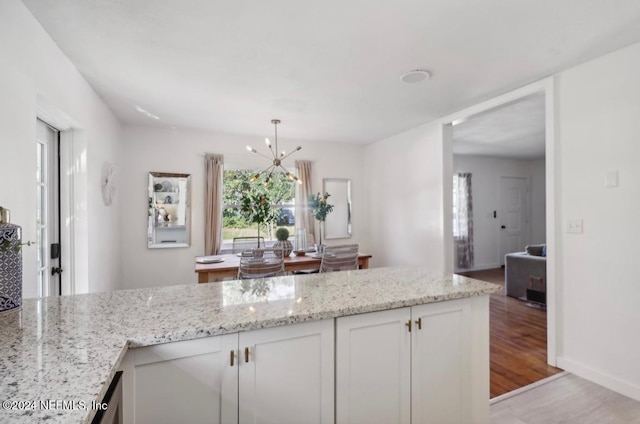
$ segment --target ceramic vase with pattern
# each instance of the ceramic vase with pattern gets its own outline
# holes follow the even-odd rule
[[[287,257],[292,253],[293,249],[293,244],[288,240],[284,240],[282,241],[276,241],[273,246],[275,248],[282,248],[283,252],[283,256],[286,258]]]
[[[14,224],[2,223],[0,226],[0,313],[2,312],[21,309],[22,301],[22,257],[21,246],[20,227]]]

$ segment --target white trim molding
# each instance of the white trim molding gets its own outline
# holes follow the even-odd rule
[[[556,160],[559,147],[556,141],[557,131],[555,117],[557,103],[555,85],[557,77],[549,77],[446,116],[438,120],[443,128],[443,205],[443,225],[445,244],[445,249],[451,250],[445,256],[445,270],[453,270],[453,240],[450,219],[450,212],[452,208],[451,194],[446,193],[451,190],[451,180],[449,176],[453,174],[453,163],[451,127],[453,122],[462,122],[471,116],[535,93],[544,92],[545,96],[545,174],[546,196],[546,233],[547,255],[547,363],[556,367],[558,338],[557,325],[557,281],[561,271],[555,267],[559,263],[557,256],[560,249],[557,243],[560,239],[561,215],[559,192],[560,182],[560,174],[559,165]]]
[[[583,364],[568,358],[558,356],[557,361],[559,367],[578,376],[638,401],[640,401],[640,386],[631,383],[593,369]]]

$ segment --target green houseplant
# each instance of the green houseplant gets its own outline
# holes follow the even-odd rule
[[[250,222],[258,224],[258,247],[260,247],[260,227],[265,224],[272,223],[277,220],[277,212],[271,208],[271,203],[267,195],[263,193],[251,192],[242,197],[241,211],[247,220]]]
[[[284,257],[289,257],[293,249],[293,244],[288,239],[290,234],[287,228],[282,227],[277,229],[275,234],[278,241],[274,243],[273,248],[282,248]]]
[[[328,204],[329,193],[325,192],[324,194],[318,193],[314,195],[310,195],[308,199],[309,207],[314,217],[320,223],[319,244],[322,247],[322,224],[325,221],[328,214],[333,211],[334,205]]]

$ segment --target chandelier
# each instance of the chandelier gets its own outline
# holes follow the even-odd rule
[[[287,154],[283,151],[278,155],[278,146],[277,125],[281,123],[281,121],[277,119],[272,119],[270,123],[274,124],[275,132],[275,150],[269,138],[265,138],[265,142],[271,153],[271,157],[268,156],[259,152],[250,146],[247,146],[247,150],[264,157],[272,162],[265,170],[257,173],[250,178],[250,182],[257,180],[261,174],[268,174],[265,180],[265,184],[269,182],[273,173],[280,169],[282,169],[285,173],[286,178],[301,184],[302,182],[300,179],[288,171],[282,164],[283,161],[297,151],[301,150],[302,146],[297,146],[293,151]]]

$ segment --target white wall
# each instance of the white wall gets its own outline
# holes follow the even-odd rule
[[[119,163],[119,149],[120,125],[93,90],[19,0],[3,0],[0,4],[0,56],[3,62],[0,71],[0,205],[11,209],[13,222],[23,226],[23,240],[36,240],[35,224],[36,194],[35,181],[35,152],[36,120],[39,105],[61,113],[77,128],[84,130],[85,138],[79,135],[77,147],[87,147],[82,151],[77,151],[78,179],[85,181],[86,193],[78,193],[86,199],[80,204],[78,229],[86,228],[85,233],[78,236],[90,241],[83,257],[77,258],[91,269],[90,281],[79,282],[90,291],[101,291],[117,288],[119,284],[119,261],[118,206],[104,207],[100,193],[100,174],[103,160]],[[24,247],[23,252],[23,290],[25,298],[37,295],[36,278],[36,253],[34,247]]]
[[[640,214],[640,169],[638,165],[640,122],[640,43],[573,68],[556,76],[555,96],[547,100],[555,105],[554,124],[547,129],[556,141],[550,145],[553,165],[546,169],[547,175],[554,175],[547,186],[547,205],[553,208],[546,216],[557,224],[546,231],[553,264],[549,278],[553,291],[548,297],[555,306],[549,318],[557,323],[548,336],[556,342],[551,357],[561,367],[640,401],[640,340],[637,336],[637,324],[640,320],[637,250],[640,230],[636,223]],[[443,170],[448,179],[446,156],[440,156],[447,146],[442,124],[466,115],[457,113],[368,146],[367,169],[371,170],[371,225],[378,229],[372,240],[375,255],[384,265],[411,264],[438,268],[442,247],[446,245],[446,221],[438,221],[437,212],[447,191],[446,180],[438,175]],[[463,111],[468,117],[473,109],[486,110],[488,103],[501,102],[525,92],[529,87],[524,87]],[[584,224],[583,234],[567,234],[566,226],[568,219],[582,219]],[[612,170],[619,173],[620,187],[604,188],[605,175]],[[425,221],[433,227],[431,231],[425,231]],[[445,193],[438,194],[438,187],[445,187]],[[391,181],[402,182],[395,186]]]
[[[499,242],[501,219],[493,217],[493,211],[500,213],[500,177],[520,177],[529,179],[530,204],[527,213],[530,224],[530,234],[526,235],[521,249],[524,250],[525,244],[544,243],[545,239],[545,173],[544,160],[520,160],[494,157],[467,155],[454,155],[453,162],[453,173],[468,172],[472,173],[472,186],[474,233],[474,252],[475,260],[473,269],[485,269],[499,267],[503,262],[500,251]],[[470,269],[463,270],[456,267],[456,271],[466,271]]]
[[[205,153],[219,153],[224,155],[225,169],[264,168],[267,163],[266,159],[250,153],[244,147],[249,144],[258,149],[264,148],[263,138],[223,134],[187,129],[161,129],[148,127],[128,126],[123,130],[123,163],[121,175],[122,187],[121,208],[122,212],[121,241],[122,267],[124,288],[132,288],[179,284],[194,284],[197,280],[194,271],[195,257],[204,254],[204,241]],[[327,244],[359,243],[361,251],[369,252],[369,231],[366,189],[368,183],[363,178],[363,147],[358,145],[330,144],[306,141],[288,141],[285,136],[278,139],[281,148],[290,152],[296,145],[302,145],[302,150],[289,158],[285,164],[292,171],[295,159],[312,160],[312,192],[322,191],[322,178],[348,178],[352,179],[353,233],[352,238],[327,240]],[[147,220],[147,174],[151,171],[184,173],[192,175],[191,195],[192,213],[191,244],[190,248],[148,249],[146,240]],[[279,134],[286,134],[286,129],[282,126]]]
[[[369,224],[376,231],[371,231],[372,261],[377,266],[398,266],[403,265],[424,266],[437,270],[444,270],[446,253],[443,223],[443,129],[440,123],[436,122],[421,126],[367,146],[365,158],[365,170],[369,193]]]
[[[640,290],[638,260],[640,201],[640,141],[640,43],[561,73],[557,78],[558,100],[558,129],[560,137],[561,191],[561,208],[557,211],[562,228],[559,244],[561,287],[559,295],[559,366],[640,400],[640,338],[637,333],[640,320]],[[583,234],[567,234],[565,225],[568,219],[583,219]],[[619,171],[619,188],[604,188],[605,176],[608,171]]]

